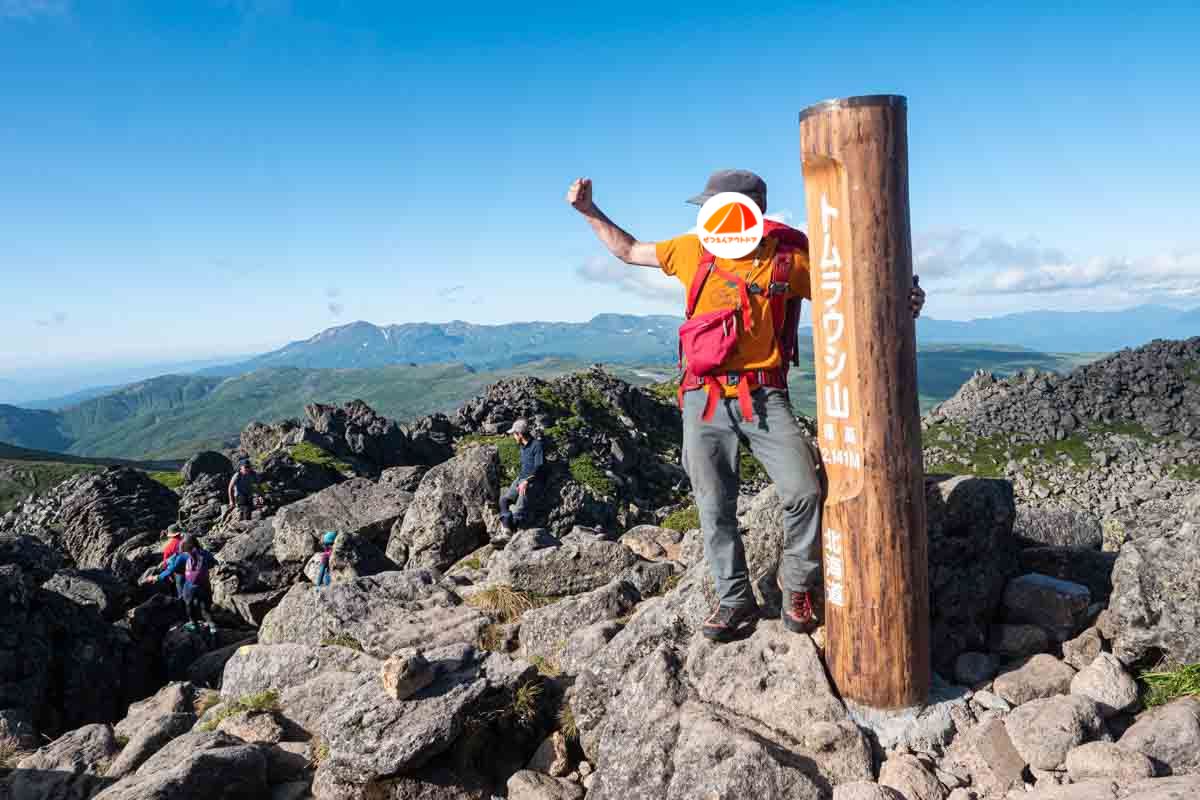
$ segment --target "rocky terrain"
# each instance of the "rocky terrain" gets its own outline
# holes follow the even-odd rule
[[[844,704],[823,663],[824,632],[795,636],[768,618],[737,642],[715,646],[697,633],[714,599],[684,475],[678,467],[679,415],[669,399],[596,370],[556,379],[503,381],[456,412],[400,426],[359,403],[308,406],[304,419],[248,426],[237,451],[200,453],[186,464],[176,492],[127,467],[78,476],[0,516],[0,769],[0,798],[321,798],[325,800],[625,800],[629,798],[807,800],[1161,800],[1200,797],[1200,696],[1200,677],[1186,667],[1200,661],[1200,483],[1194,474],[1200,389],[1191,379],[1200,339],[1122,353],[1070,376],[977,377],[925,419],[934,691],[926,708],[871,716]],[[200,534],[220,562],[212,575],[219,635],[188,632],[176,601],[136,580],[157,564],[169,525]],[[783,519],[773,491],[748,457],[739,514],[755,592],[765,608],[778,615],[777,565]],[[495,501],[515,475],[517,448],[503,433],[517,416],[531,419],[548,444],[548,479],[526,530],[502,536]],[[253,459],[265,498],[249,523],[226,519],[223,494],[235,458]],[[331,587],[314,587],[320,533],[334,528]]]

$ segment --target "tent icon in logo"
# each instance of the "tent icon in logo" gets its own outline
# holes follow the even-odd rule
[[[713,234],[724,234],[741,233],[755,227],[758,223],[754,212],[744,204],[739,202],[730,202],[720,207],[704,224],[704,229]]]

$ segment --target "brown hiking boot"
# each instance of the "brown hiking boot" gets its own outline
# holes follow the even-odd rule
[[[816,630],[820,624],[815,611],[811,593],[807,591],[796,592],[784,590],[781,615],[781,619],[785,627],[792,632],[810,634]]]
[[[713,613],[704,623],[702,629],[703,635],[708,639],[720,642],[726,642],[733,638],[741,627],[745,624],[754,624],[760,617],[759,610],[757,604],[747,606],[737,607],[719,605]]]

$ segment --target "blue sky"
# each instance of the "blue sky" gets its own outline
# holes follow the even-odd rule
[[[694,208],[683,204],[714,168],[752,168],[768,179],[770,211],[804,222],[796,112],[828,96],[888,92],[909,96],[912,232],[932,316],[960,319],[1037,308],[1119,308],[1146,302],[1200,305],[1200,243],[1196,215],[1200,11],[1194,3],[1008,3],[975,12],[958,3],[763,4],[730,17],[730,3],[610,3],[433,4],[220,0],[0,0],[0,372],[151,359],[161,362],[263,350],[343,322],[581,320],[600,312],[677,313],[682,292],[669,281],[616,267],[562,199],[571,178],[592,176],[598,204],[641,239],[669,238],[694,224]]]

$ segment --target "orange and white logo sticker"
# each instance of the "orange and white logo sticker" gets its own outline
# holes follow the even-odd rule
[[[753,252],[763,238],[763,213],[752,199],[742,193],[724,192],[714,195],[705,202],[698,213],[696,230],[703,247],[714,256],[727,259],[741,258]]]

